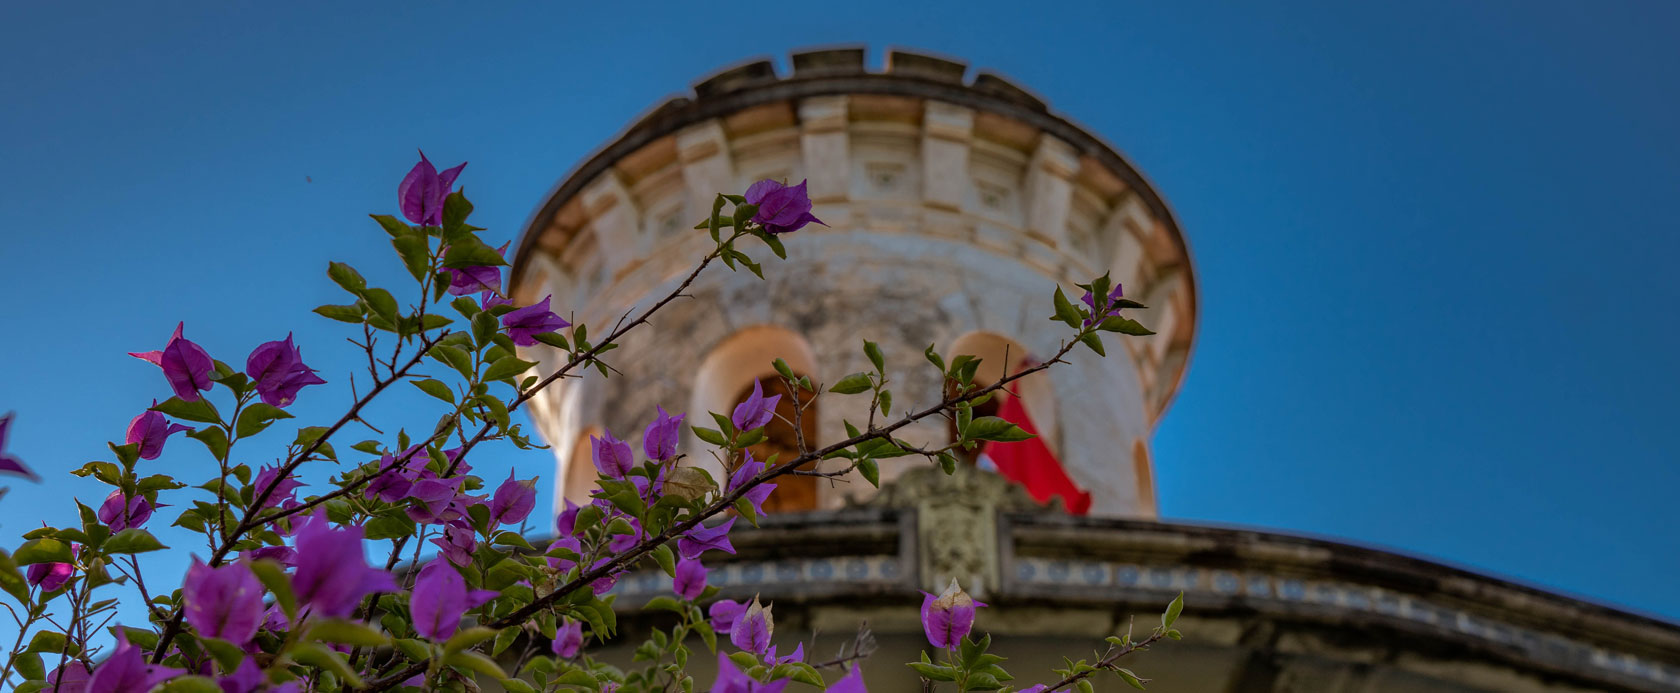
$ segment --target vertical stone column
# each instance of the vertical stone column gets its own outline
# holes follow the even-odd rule
[[[925,102],[923,125],[922,152],[924,170],[922,191],[924,201],[931,207],[953,211],[961,210],[969,185],[968,159],[974,118],[973,109],[931,100]]]
[[[616,173],[609,172],[594,180],[584,188],[581,195],[585,210],[592,220],[592,226],[599,242],[599,257],[605,262],[609,275],[615,275],[634,260],[643,256],[639,241],[641,234],[641,210],[636,206],[633,196]]]
[[[1069,143],[1045,133],[1040,138],[1029,163],[1025,181],[1026,209],[1025,221],[1028,231],[1053,247],[1064,248],[1068,245],[1066,226],[1071,203],[1072,177],[1078,169],[1077,153]]]
[[[849,184],[851,168],[849,158],[849,139],[847,131],[848,99],[846,95],[809,97],[797,104],[801,127],[801,144],[805,176],[808,181],[808,189],[814,203],[842,201],[849,197]]]
[[[737,187],[735,171],[726,134],[718,120],[711,120],[688,127],[677,133],[676,140],[686,195],[686,207],[682,218],[708,218],[715,195],[720,192],[731,191]]]

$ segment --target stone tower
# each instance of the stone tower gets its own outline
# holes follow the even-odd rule
[[[1106,360],[1078,349],[1069,365],[1019,383],[1019,393],[1047,443],[1079,485],[1092,493],[1095,515],[1148,518],[1156,516],[1148,437],[1182,378],[1196,323],[1195,284],[1183,236],[1164,200],[1130,163],[1102,140],[1054,113],[1030,93],[994,74],[937,57],[890,50],[883,71],[870,70],[860,48],[795,53],[784,77],[770,60],[753,62],[718,73],[659,106],[567,175],[534,213],[519,243],[512,286],[521,304],[552,293],[555,309],[603,334],[622,316],[667,294],[711,247],[706,232],[692,230],[718,192],[740,193],[756,179],[808,180],[815,214],[826,222],[787,237],[788,260],[778,261],[756,241],[742,246],[765,263],[766,281],[719,267],[702,275],[688,293],[627,339],[610,359],[625,377],[577,379],[547,389],[530,412],[555,452],[559,495],[581,500],[594,484],[586,436],[605,428],[632,442],[660,405],[706,422],[706,411],[726,412],[777,357],[826,384],[867,367],[860,342],[875,340],[886,354],[899,410],[928,403],[939,395],[937,379],[921,354],[933,342],[943,354],[972,353],[986,359],[982,377],[994,380],[1004,366],[1055,352],[1060,339],[1049,299],[1058,283],[1077,298],[1073,284],[1109,271],[1128,296],[1152,307],[1138,316],[1159,335],[1115,341]],[[844,437],[843,420],[863,421],[867,402],[832,395],[818,402],[813,431],[819,443]],[[874,492],[867,482],[824,484],[815,489],[814,508],[836,508]],[[942,422],[905,433],[908,440],[933,443],[950,435]],[[883,461],[882,483],[922,460],[908,457]],[[716,464],[691,434],[682,444],[694,464]],[[553,349],[532,351],[545,373],[555,368]]]

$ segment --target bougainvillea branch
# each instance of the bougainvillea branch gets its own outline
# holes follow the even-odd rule
[[[110,444],[116,462],[94,461],[75,471],[113,487],[96,510],[77,502],[80,525],[31,530],[14,552],[0,552],[0,586],[22,609],[5,604],[21,631],[0,672],[0,685],[21,674],[20,690],[126,691],[266,691],[476,688],[473,678],[489,677],[509,690],[694,690],[686,669],[695,639],[720,659],[713,691],[780,691],[793,681],[841,693],[864,692],[861,665],[876,649],[867,627],[834,660],[806,662],[805,642],[778,653],[772,605],[716,600],[704,556],[713,551],[734,552],[729,533],[738,518],[753,524],[780,476],[857,476],[878,485],[880,459],[918,455],[952,473],[959,453],[983,443],[1030,437],[1012,423],[974,411],[1012,383],[1058,364],[1079,344],[1102,356],[1100,333],[1150,334],[1120,311],[1135,307],[1105,275],[1084,285],[1083,308],[1054,291],[1054,317],[1072,333],[1052,356],[990,382],[977,382],[978,358],[925,351],[942,384],[937,403],[892,414],[891,380],[878,346],[863,342],[872,370],[846,376],[825,389],[777,360],[772,364],[793,399],[797,454],[786,460],[756,459],[748,448],[765,439],[783,394],[765,394],[761,384],[711,429],[661,407],[640,437],[643,457],[608,431],[591,440],[598,487],[587,506],[568,505],[555,521],[556,537],[541,550],[524,537],[538,482],[511,472],[495,486],[473,473],[469,455],[487,440],[534,448],[509,415],[563,378],[623,375],[605,359],[620,341],[688,291],[715,262],[765,276],[741,244],[754,239],[785,259],[784,238],[818,221],[804,182],[758,181],[741,195],[719,194],[700,225],[715,246],[659,301],[623,316],[598,340],[554,310],[553,295],[520,307],[502,294],[506,246],[490,248],[467,221],[473,206],[453,187],[465,164],[439,172],[424,155],[397,187],[401,216],[374,215],[419,291],[408,310],[346,263],[331,262],[327,276],[355,300],[314,312],[359,328],[370,381],[352,389],[352,405],[328,426],[303,426],[283,457],[256,471],[234,459],[232,448],[284,419],[304,388],[325,384],[290,335],[259,344],[237,371],[188,339],[181,324],[161,350],[133,354],[160,368],[172,396],[131,421],[123,444]],[[929,641],[947,660],[910,662],[927,689],[950,682],[961,690],[1001,690],[1011,679],[985,636],[971,637],[978,603],[954,581],[921,608]],[[363,417],[368,406],[402,380],[449,406],[423,436],[398,427],[394,442],[363,441],[348,447],[371,458],[335,476],[324,491],[299,499],[299,472],[311,461],[343,462],[335,445],[353,422],[385,436]],[[590,655],[587,645],[616,637],[613,584],[630,569],[651,563],[672,577],[672,593],[647,603],[678,617],[635,650],[641,668],[624,671]],[[166,549],[145,527],[156,509],[184,506],[174,524],[205,536],[209,560],[194,559],[179,590],[149,590],[134,554]],[[173,432],[198,440],[218,463],[203,500],[166,473],[141,476],[140,463],[159,459]],[[868,393],[868,416],[861,430],[846,422],[847,438],[813,450],[799,428],[816,398]],[[1139,643],[1120,637],[1094,665],[1075,664],[1058,684],[1024,691],[1088,688],[1091,673],[1107,670],[1140,687],[1142,681],[1114,664],[1120,656],[1169,636],[1182,602],[1174,601],[1157,632]],[[94,597],[97,591],[130,582],[141,597],[152,628],[115,627],[111,646],[95,635],[116,613],[116,599]],[[950,420],[957,435],[946,444],[916,446],[895,437],[905,427],[937,416]],[[684,461],[679,443],[684,425],[725,465],[723,483]],[[548,346],[566,352],[565,362],[543,376],[518,354]],[[364,542],[389,540],[383,566],[367,564]],[[512,675],[496,659],[522,638]],[[465,325],[432,308],[446,298]],[[21,461],[6,456],[3,471],[27,473]],[[396,335],[392,349],[379,348],[384,333]],[[840,670],[831,684],[818,669]],[[411,548],[411,564],[392,574]],[[10,416],[0,419],[2,448]],[[215,402],[232,402],[225,418]],[[48,673],[43,654],[58,660]]]

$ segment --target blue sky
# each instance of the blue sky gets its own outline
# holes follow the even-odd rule
[[[306,311],[340,297],[322,271],[329,258],[353,261],[376,283],[395,284],[401,271],[366,213],[394,209],[394,187],[420,145],[441,165],[470,159],[463,180],[493,241],[511,238],[553,182],[637,115],[719,66],[814,45],[866,42],[877,65],[886,45],[933,50],[1009,75],[1129,154],[1175,206],[1190,241],[1200,282],[1201,333],[1182,392],[1154,439],[1161,508],[1167,518],[1279,528],[1393,548],[1680,620],[1671,528],[1680,523],[1674,393],[1680,389],[1675,200],[1680,198],[1680,92],[1672,80],[1680,6],[1662,3],[1426,2],[1379,7],[1371,3],[1091,3],[1042,13],[1043,3],[678,4],[634,9],[469,3],[7,5],[0,90],[0,201],[5,212],[0,409],[19,412],[9,448],[48,476],[40,486],[17,482],[0,505],[0,537],[73,519],[70,495],[97,504],[97,485],[64,473],[94,458],[165,385],[157,371],[123,353],[160,348],[177,320],[214,355],[237,364],[254,345],[295,331],[308,361],[339,387],[355,364],[344,330]],[[477,463],[488,479],[511,467],[547,478],[549,455],[494,449]],[[211,468],[195,443],[178,438],[157,468],[190,477]],[[338,387],[307,390],[294,410],[304,419],[335,416],[347,395]],[[373,420],[391,423],[420,398],[385,403]]]

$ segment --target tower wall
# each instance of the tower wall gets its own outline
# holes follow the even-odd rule
[[[661,405],[704,423],[706,407],[721,411],[779,356],[823,383],[866,368],[861,340],[877,341],[887,357],[897,411],[929,404],[939,396],[937,375],[921,356],[931,342],[949,357],[954,342],[1010,354],[1010,361],[1055,353],[1061,329],[1049,321],[1051,292],[1108,271],[1150,309],[1140,316],[1158,336],[1116,339],[1106,360],[1077,349],[1068,364],[1022,382],[1021,393],[1047,441],[1079,484],[1093,493],[1093,514],[1152,518],[1155,512],[1146,438],[1180,381],[1193,333],[1196,300],[1187,252],[1170,211],[1140,175],[1109,146],[1047,111],[1033,96],[988,73],[966,82],[962,64],[901,52],[889,53],[885,73],[865,71],[861,50],[828,50],[794,55],[792,76],[781,78],[769,62],[752,63],[720,73],[656,109],[564,180],[527,227],[515,265],[516,300],[527,303],[552,292],[555,307],[602,336],[621,316],[649,305],[678,285],[711,244],[705,232],[692,230],[717,192],[740,192],[756,179],[808,180],[816,215],[826,222],[787,237],[788,260],[780,262],[751,240],[743,248],[764,260],[766,280],[718,267],[703,274],[680,299],[625,339],[610,360],[624,377],[576,379],[547,389],[531,413],[556,455],[556,480],[591,483],[572,466],[589,464],[585,432],[600,425],[631,441]],[[865,399],[825,395],[817,408],[819,444],[844,438],[843,420],[866,421]],[[861,478],[819,488],[820,505],[832,508],[874,492]],[[913,443],[946,440],[943,422],[903,431]],[[908,457],[882,461],[882,482],[922,460]],[[684,437],[684,451],[697,463],[715,465],[699,440]],[[560,355],[541,347],[526,355],[551,373]]]

